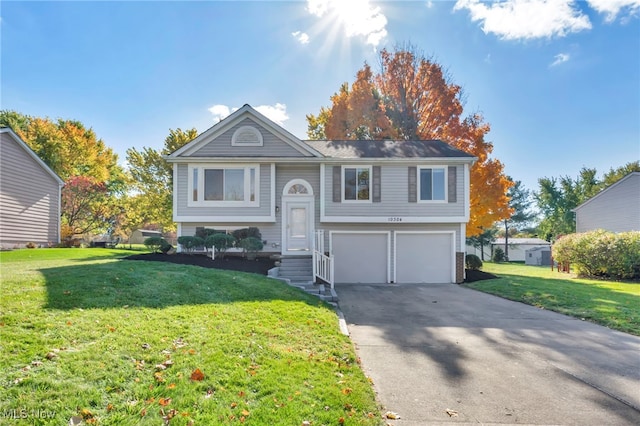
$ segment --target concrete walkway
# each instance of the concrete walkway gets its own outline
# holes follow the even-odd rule
[[[387,420],[389,424],[402,426],[459,423],[477,424],[594,425],[640,425],[640,338],[576,319],[454,285],[336,284],[339,304],[366,375],[372,378],[383,413],[388,410],[400,414],[401,420]]]

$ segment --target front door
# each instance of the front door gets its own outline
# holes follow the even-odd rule
[[[311,250],[310,225],[310,203],[305,201],[301,202],[295,202],[291,201],[286,203],[286,220],[285,224],[286,252],[303,252]]]

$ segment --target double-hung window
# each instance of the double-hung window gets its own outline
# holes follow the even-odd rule
[[[343,201],[360,201],[371,202],[371,182],[372,170],[371,166],[343,166],[342,170],[343,174]]]
[[[418,187],[419,201],[428,202],[435,201],[446,202],[447,186],[447,169],[443,166],[434,166],[430,167],[418,167]]]
[[[259,165],[235,166],[199,165],[190,167],[190,175],[189,184],[191,197],[188,204],[192,206],[257,206],[259,202]]]

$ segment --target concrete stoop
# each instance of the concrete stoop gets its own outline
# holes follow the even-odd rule
[[[280,275],[280,267],[275,267],[268,271],[268,277],[284,282],[291,286],[302,290],[332,304],[338,303],[338,297],[336,292],[328,285],[320,284],[316,284],[311,280],[297,281],[299,280],[292,280],[291,278]]]

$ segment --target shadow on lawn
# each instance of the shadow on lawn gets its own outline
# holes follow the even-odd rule
[[[161,308],[179,305],[190,305],[279,300],[301,301],[315,306],[321,304],[318,299],[281,282],[261,275],[230,270],[219,270],[187,265],[181,265],[168,262],[146,262],[127,260],[112,262],[86,264],[40,269],[46,280],[48,309],[76,309],[138,307]]]

